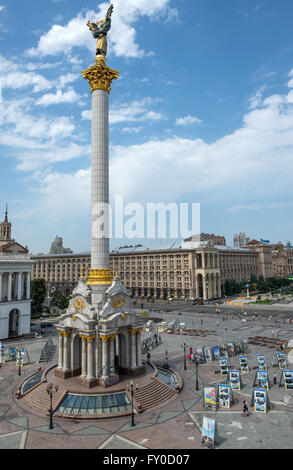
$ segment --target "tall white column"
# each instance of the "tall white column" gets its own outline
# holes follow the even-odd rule
[[[91,379],[94,378],[94,341],[95,337],[93,336],[87,338],[87,379]]]
[[[108,350],[108,342],[106,337],[102,337],[102,360],[103,376],[108,376],[109,371]]]
[[[109,362],[109,366],[112,370],[112,373],[116,372],[115,371],[115,339],[116,335],[114,336],[113,334],[110,339],[110,355],[109,353],[110,358]]]
[[[136,351],[137,363],[137,367],[141,367],[142,364],[141,359],[141,336],[140,331],[135,335],[136,337]]]
[[[8,273],[8,301],[9,303],[12,299],[12,273]]]
[[[59,337],[59,342],[58,359],[58,369],[62,369],[63,367],[63,333],[62,331],[58,331]]]
[[[2,280],[3,276],[1,272],[0,274],[0,303],[2,300]]]
[[[65,331],[64,334],[63,354],[63,370],[65,371],[69,369],[69,353],[68,342],[68,338],[71,332],[67,331]]]
[[[86,377],[87,375],[87,339],[85,336],[81,336],[82,344],[82,356],[81,371],[81,375],[82,377]]]
[[[20,271],[17,276],[18,279],[17,284],[17,300],[21,300],[22,296],[22,274]]]
[[[31,277],[30,272],[27,272],[27,276],[26,291],[26,299],[30,299],[30,281]]]
[[[135,330],[131,330],[130,334],[131,342],[131,366],[130,364],[131,369],[135,369],[136,367],[137,360],[136,355],[136,335]]]
[[[105,269],[109,268],[109,234],[108,230],[109,218],[109,212],[108,208],[109,200],[109,110],[109,99],[107,91],[103,90],[95,90],[92,94],[92,169],[91,173],[92,207],[92,230],[91,253],[91,269]],[[99,231],[104,221],[105,238],[101,238]]]

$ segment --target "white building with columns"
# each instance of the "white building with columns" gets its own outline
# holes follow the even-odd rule
[[[0,339],[6,339],[10,337],[21,336],[30,332],[30,315],[31,311],[30,290],[31,262],[28,253],[28,249],[24,247],[11,238],[11,224],[8,219],[8,209],[6,205],[5,217],[4,221],[0,223]]]

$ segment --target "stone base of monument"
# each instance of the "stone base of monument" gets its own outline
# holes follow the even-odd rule
[[[59,378],[68,379],[73,377],[72,372],[73,371],[69,370],[64,371],[63,369],[57,369],[59,368],[55,369],[54,373],[56,377],[61,377]]]
[[[99,379],[99,386],[103,387],[105,388],[110,387],[118,383],[120,379],[119,380],[119,375],[111,375],[113,376],[101,377]]]
[[[145,373],[146,369],[145,366],[142,366],[134,369],[126,368],[119,368],[119,373],[124,375],[132,377],[136,377],[140,375]]]
[[[85,377],[78,377],[77,379],[77,383],[85,388],[90,389],[96,387],[98,384],[98,380],[95,378],[89,379]]]

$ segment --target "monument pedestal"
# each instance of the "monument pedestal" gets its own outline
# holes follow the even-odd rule
[[[138,367],[134,369],[126,368],[119,368],[119,373],[123,374],[121,375],[126,375],[131,377],[135,377],[140,375],[144,373],[145,373],[146,369],[145,366],[141,365],[143,366]]]
[[[89,379],[85,377],[79,377],[77,380],[79,384],[83,386],[85,388],[90,389],[97,386],[98,384],[98,380],[97,378],[93,378]]]
[[[114,385],[119,382],[119,375],[111,375],[113,376],[104,377],[100,377],[99,382],[99,386],[106,388],[111,386]]]

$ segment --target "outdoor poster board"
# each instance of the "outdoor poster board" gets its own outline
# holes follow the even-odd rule
[[[235,355],[235,351],[234,344],[232,343],[227,343],[227,348],[229,357],[234,357]]]
[[[222,375],[227,375],[228,373],[228,362],[226,357],[221,357],[219,361],[220,365],[221,375],[224,376]]]
[[[215,420],[213,420],[207,417],[203,417],[202,432],[202,440],[206,440],[210,442],[209,443],[213,445],[215,442],[215,433],[216,425]]]
[[[11,360],[15,360],[16,354],[16,347],[9,347],[9,355]]]
[[[205,359],[208,362],[212,361],[212,356],[210,348],[203,348]]]
[[[240,356],[239,358],[241,373],[244,374],[249,373],[248,361],[247,356]]]
[[[164,332],[164,328],[162,324],[161,326],[159,323],[158,328],[158,333],[163,333]]]
[[[283,377],[285,386],[285,390],[292,390],[293,388],[293,370],[284,370],[283,373]]]
[[[231,399],[230,386],[228,385],[220,384],[219,387],[219,407],[222,408],[230,408],[231,404]]]
[[[276,353],[279,367],[281,370],[286,368],[285,354],[282,352],[278,352]]]
[[[196,354],[198,358],[198,359],[201,364],[205,362],[205,358],[204,353],[202,348],[197,348],[196,350]]]
[[[257,354],[257,356],[258,366],[260,370],[266,370],[267,366],[266,365],[266,360],[264,355],[262,354]]]
[[[220,359],[220,348],[217,344],[216,346],[213,346],[213,351],[214,357],[216,360]]]
[[[220,346],[220,350],[221,356],[225,356],[228,357],[227,344],[223,344],[221,345]]]
[[[259,412],[266,413],[267,411],[267,392],[265,389],[255,388],[254,391],[254,408],[255,412]]]
[[[236,342],[235,345],[235,354],[241,354],[243,347],[242,348],[242,343],[240,342]]]
[[[257,382],[258,382],[260,387],[269,390],[269,381],[268,372],[266,371],[257,371]]]
[[[240,372],[237,370],[231,370],[233,371],[229,371],[229,380],[231,387],[232,390],[240,390],[241,388],[240,376]]]
[[[216,389],[213,387],[207,387],[205,388],[204,389],[204,407],[207,408],[216,406]]]

